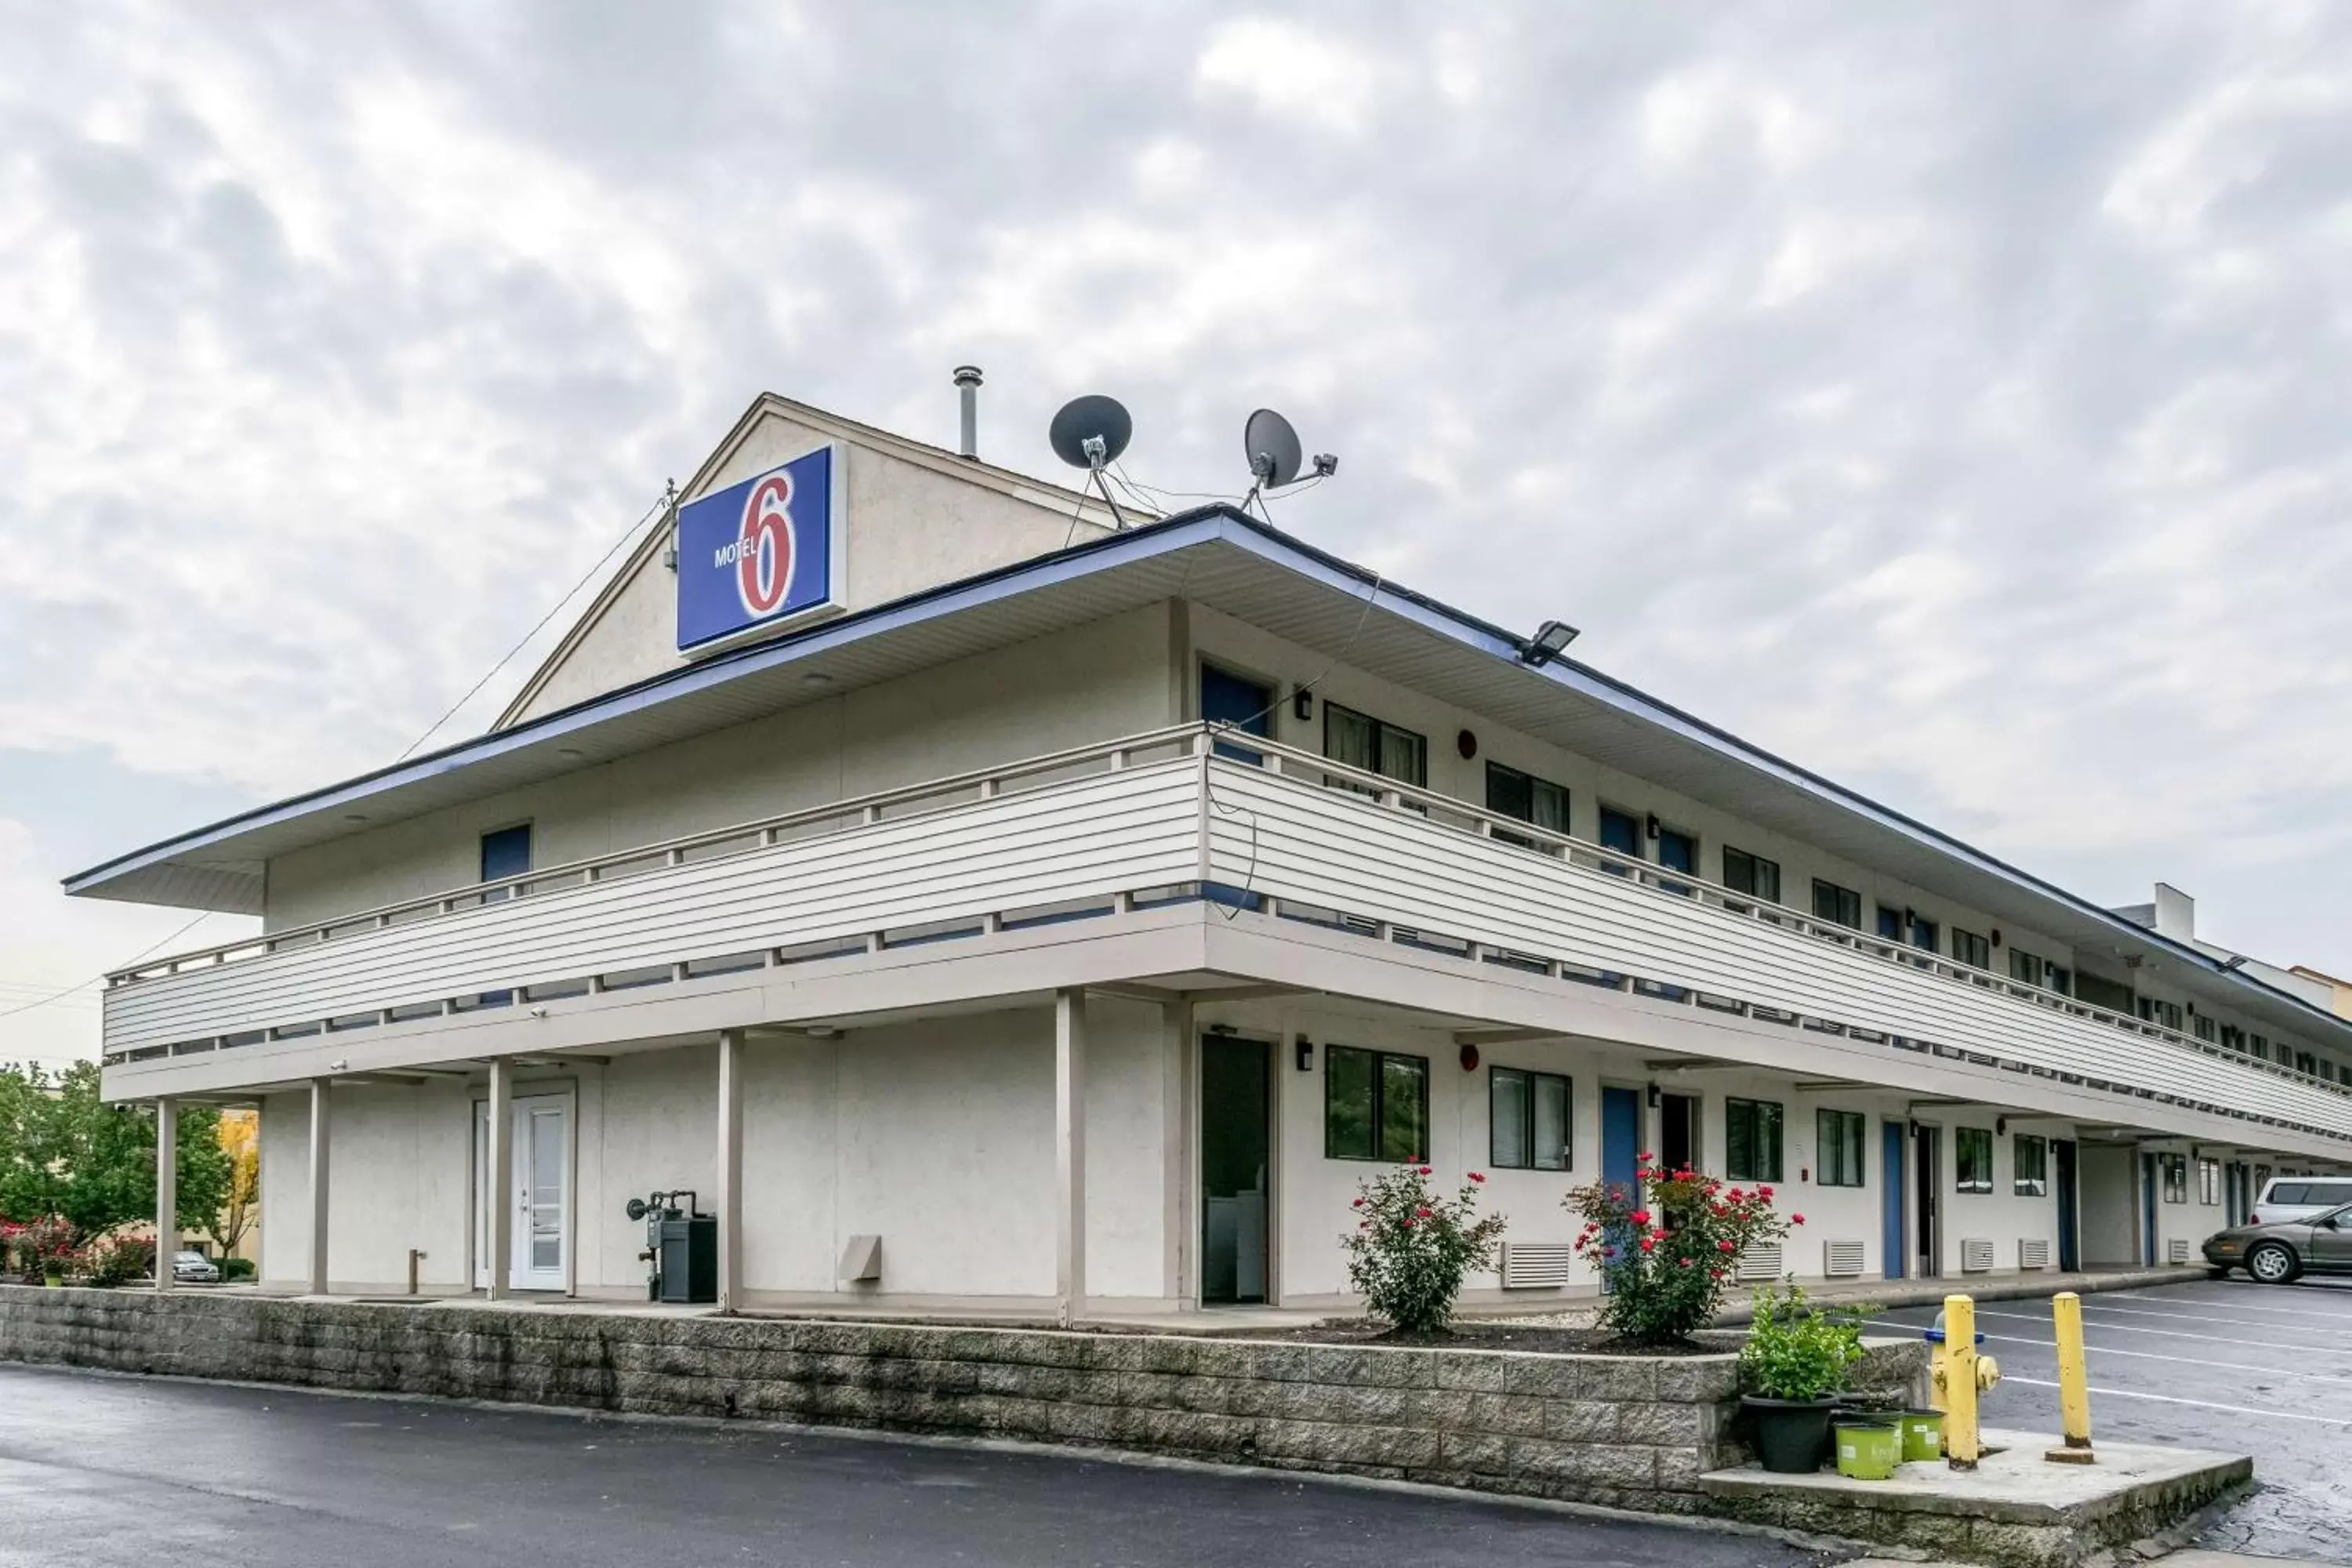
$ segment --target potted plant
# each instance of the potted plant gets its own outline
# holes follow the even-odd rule
[[[1779,1240],[1805,1221],[1801,1214],[1783,1218],[1773,1208],[1774,1190],[1768,1184],[1744,1187],[1687,1168],[1669,1171],[1645,1152],[1637,1156],[1636,1184],[1602,1182],[1570,1192],[1562,1203],[1585,1220],[1574,1249],[1599,1264],[1608,1293],[1601,1304],[1600,1324],[1638,1345],[1663,1345],[1683,1342],[1714,1318],[1742,1253],[1757,1244]]]
[[[1350,1284],[1364,1296],[1369,1314],[1406,1334],[1441,1334],[1449,1328],[1454,1302],[1466,1273],[1489,1267],[1506,1221],[1499,1215],[1476,1216],[1476,1199],[1485,1176],[1474,1171],[1451,1200],[1431,1190],[1426,1181],[1434,1172],[1428,1165],[1409,1165],[1361,1184],[1353,1204],[1358,1227],[1342,1237]]]
[[[1759,1458],[1766,1470],[1780,1473],[1809,1473],[1817,1469],[1831,1453],[1830,1421],[1849,1367],[1864,1354],[1856,1314],[1827,1314],[1810,1305],[1800,1288],[1791,1283],[1781,1289],[1761,1289],[1755,1295],[1753,1323],[1738,1357],[1745,1393],[1741,1403],[1751,1422]]]

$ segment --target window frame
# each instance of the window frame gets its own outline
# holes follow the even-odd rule
[[[1327,1044],[1324,1048],[1325,1159],[1394,1164],[1428,1163],[1431,1136],[1430,1094],[1431,1059],[1424,1056],[1339,1044]],[[1332,1118],[1336,1078],[1334,1058],[1343,1055],[1369,1058],[1371,1068],[1369,1126],[1370,1153],[1335,1152]],[[1387,1064],[1391,1061],[1414,1063],[1419,1070],[1418,1100],[1420,1147],[1416,1153],[1395,1157],[1385,1152],[1388,1129]]]
[[[1781,868],[1778,861],[1726,843],[1721,849],[1722,884],[1732,890],[1773,905],[1780,904]],[[1756,884],[1759,880],[1769,881],[1769,891]],[[1742,868],[1735,874],[1736,862]],[[1748,885],[1742,885],[1743,876]]]
[[[1573,1079],[1569,1075],[1517,1067],[1494,1066],[1488,1068],[1489,1109],[1489,1169],[1566,1172],[1573,1168],[1574,1122]],[[1506,1076],[1524,1081],[1522,1138],[1528,1157],[1525,1163],[1507,1162],[1497,1155],[1495,1136],[1499,1110],[1496,1093],[1498,1080]],[[1547,1079],[1561,1086],[1562,1134],[1557,1164],[1541,1163],[1536,1141],[1537,1100],[1540,1084]]]
[[[2189,1156],[2184,1152],[2159,1152],[2158,1155],[2158,1176],[2162,1201],[2167,1204],[2187,1205],[2189,1191],[2188,1164]]]
[[[2200,1156],[2198,1161],[2198,1181],[2199,1201],[2201,1206],[2218,1206],[2221,1202],[2221,1162],[2216,1158]]]
[[[1816,1185],[1860,1190],[1867,1186],[1867,1118],[1864,1113],[1818,1106],[1816,1111],[1816,1151],[1814,1176]],[[1846,1179],[1846,1132],[1851,1131],[1853,1169]],[[1838,1174],[1832,1176],[1829,1151],[1838,1149]]]
[[[1492,814],[1524,822],[1538,830],[1564,837],[1570,836],[1572,826],[1572,793],[1567,786],[1527,771],[1490,759],[1486,764],[1485,809]],[[1524,816],[1496,802],[1497,774],[1517,779],[1526,785],[1529,814]],[[1559,823],[1556,826],[1540,820],[1537,808],[1543,791],[1549,790],[1558,795]],[[1520,840],[1507,832],[1496,835],[1511,841],[1533,844],[1531,840]]]
[[[2012,1172],[2011,1193],[2013,1196],[2042,1198],[2049,1195],[2049,1141],[2044,1135],[2019,1133],[2012,1136]],[[2032,1152],[2032,1173],[2028,1174],[2026,1155],[2030,1148]]]
[[[1955,926],[1950,929],[1951,956],[1954,962],[1991,973],[1991,947],[1989,940],[1985,935]]]
[[[1726,1176],[1727,1180],[1774,1184],[1784,1181],[1786,1134],[1785,1105],[1780,1101],[1728,1096],[1724,1102]],[[1747,1134],[1749,1160],[1745,1173],[1734,1165],[1734,1131],[1745,1112],[1751,1121]],[[1762,1135],[1768,1123],[1770,1131],[1770,1157],[1768,1174],[1761,1150]],[[1769,1110],[1769,1119],[1760,1113]]]
[[[1813,918],[1846,929],[1860,931],[1864,929],[1862,917],[1863,906],[1862,895],[1856,890],[1815,876],[1812,879],[1812,903]],[[1824,893],[1829,894],[1830,910],[1823,910]],[[1851,902],[1852,916],[1849,920],[1843,912]]]
[[[1323,752],[1327,760],[1416,789],[1428,789],[1429,742],[1426,735],[1327,698],[1323,704]],[[1336,756],[1331,746],[1332,725],[1336,717],[1363,721],[1370,729],[1372,758],[1368,767]],[[1389,742],[1391,736],[1409,738],[1418,746],[1418,777],[1390,772]],[[1366,787],[1350,784],[1347,786],[1361,791]]]
[[[1996,1138],[1992,1129],[1962,1126],[1954,1128],[1954,1146],[1955,1194],[1988,1196],[1995,1191]],[[1981,1175],[1971,1176],[1969,1167],[1976,1163],[1969,1154],[1972,1147],[1981,1152],[1982,1167]]]

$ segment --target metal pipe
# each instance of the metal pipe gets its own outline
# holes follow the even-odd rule
[[[2053,1462],[2084,1464],[2095,1462],[2091,1437],[2086,1365],[2079,1294],[2061,1291],[2052,1299],[2063,1434],[2063,1446],[2048,1450],[2045,1458]]]
[[[968,364],[957,367],[953,373],[954,384],[960,389],[961,422],[960,456],[968,458],[977,459],[977,390],[982,383],[982,372],[979,367]]]

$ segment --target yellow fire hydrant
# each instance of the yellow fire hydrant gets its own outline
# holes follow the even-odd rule
[[[1926,1333],[1931,1347],[1931,1406],[1944,1413],[1944,1446],[1948,1464],[1955,1468],[1974,1468],[1980,1455],[1978,1396],[1997,1385],[2001,1376],[1995,1358],[1979,1353],[1972,1298],[1963,1295],[1948,1296],[1935,1328]]]

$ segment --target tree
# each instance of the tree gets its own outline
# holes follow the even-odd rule
[[[258,1217],[260,1171],[257,1115],[253,1110],[236,1110],[220,1115],[217,1131],[218,1142],[228,1160],[228,1181],[226,1196],[210,1231],[225,1258],[235,1254]]]
[[[0,1068],[0,1217],[24,1222],[52,1215],[62,1217],[82,1237],[95,1237],[131,1222],[155,1219],[155,1127],[152,1105],[104,1103],[100,1098],[100,1069],[94,1062],[78,1062],[55,1074],[40,1065]],[[231,1160],[218,1139],[219,1112],[209,1107],[177,1109],[177,1228],[212,1228],[228,1195]]]

